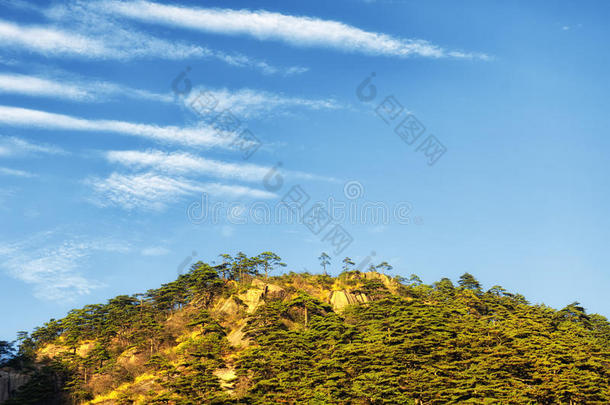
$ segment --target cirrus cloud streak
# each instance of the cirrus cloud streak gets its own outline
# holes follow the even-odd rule
[[[96,132],[108,132],[151,139],[152,140],[179,144],[197,147],[220,147],[229,148],[235,137],[232,133],[221,132],[209,126],[193,127],[160,126],[111,120],[93,120],[80,118],[62,114],[51,113],[43,111],[7,106],[0,106],[0,124],[47,129],[57,129]]]
[[[246,197],[258,199],[268,199],[276,197],[275,194],[265,191],[237,185],[228,185],[217,183],[203,183],[179,177],[172,177],[150,171],[145,173],[129,174],[113,173],[106,178],[90,178],[84,181],[95,191],[95,197],[91,200],[95,204],[102,207],[115,206],[127,210],[143,209],[153,211],[163,211],[169,204],[177,202],[187,196],[202,193],[223,197]]]
[[[332,48],[348,52],[399,57],[417,56],[436,58],[444,57],[467,58],[477,57],[487,59],[487,55],[446,50],[425,40],[400,38],[387,34],[367,31],[341,22],[311,17],[289,15],[261,10],[255,11],[244,9],[239,10],[211,8],[197,8],[162,4],[146,1],[123,2],[112,0],[97,2],[93,6],[113,15],[117,15],[140,21],[201,31],[209,33],[229,35],[245,35],[261,40],[271,40],[280,41],[294,46]]]

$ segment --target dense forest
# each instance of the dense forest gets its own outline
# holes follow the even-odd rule
[[[605,317],[587,313],[577,301],[560,310],[541,305],[532,305],[523,296],[495,286],[485,290],[473,276],[467,273],[454,282],[446,278],[427,286],[415,274],[407,278],[387,275],[392,268],[386,261],[363,271],[354,270],[354,264],[348,257],[341,262],[342,272],[337,278],[326,274],[332,259],[324,253],[320,256],[321,272],[317,274],[286,272],[277,276],[279,268],[286,266],[278,255],[268,251],[251,258],[241,252],[234,256],[220,255],[220,264],[197,263],[174,281],[142,294],[116,296],[104,304],[89,305],[69,312],[63,319],[49,321],[31,333],[20,332],[17,343],[0,342],[0,369],[21,376],[24,381],[4,404],[272,404],[610,404],[610,325]]]

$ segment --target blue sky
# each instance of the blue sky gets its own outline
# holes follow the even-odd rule
[[[175,278],[183,265],[197,259],[212,261],[221,253],[276,251],[289,264],[286,270],[320,272],[317,258],[323,250],[332,256],[331,273],[338,274],[342,257],[374,263],[388,260],[395,275],[417,274],[427,283],[471,271],[488,289],[496,283],[531,300],[558,308],[578,299],[589,311],[610,315],[606,292],[610,282],[608,193],[608,135],[609,7],[606,2],[446,1],[171,2],[163,3],[100,0],[91,2],[0,2],[0,294],[2,298],[0,338],[9,339],[75,307],[154,288]],[[297,190],[310,196],[302,212],[322,201],[327,217],[313,228],[277,215],[281,202]],[[405,141],[393,131],[404,118],[426,128]],[[204,217],[200,208],[215,206],[224,213],[220,218]],[[220,124],[219,113],[240,121],[238,130]],[[358,97],[372,89],[363,81],[373,73],[374,98]],[[332,243],[338,229],[348,235],[340,247]],[[206,101],[209,108],[203,114],[192,106]],[[269,222],[256,214],[271,213]],[[387,214],[374,219],[373,210]]]

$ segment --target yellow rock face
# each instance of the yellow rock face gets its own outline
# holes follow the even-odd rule
[[[252,283],[252,287],[244,293],[240,294],[237,296],[247,307],[247,313],[252,313],[261,305],[265,303],[264,299],[266,294],[272,293],[276,293],[284,291],[282,287],[272,284],[265,283],[264,281],[258,279],[254,279]]]
[[[219,378],[221,387],[227,390],[233,390],[235,382],[237,376],[233,368],[224,368],[218,369],[212,373]]]
[[[246,346],[250,343],[246,338],[242,328],[246,325],[244,320],[239,326],[234,329],[227,335],[227,339],[232,346],[237,348]]]
[[[231,297],[227,299],[218,303],[217,307],[215,309],[217,312],[226,314],[227,315],[232,315],[237,313],[239,309],[239,305],[238,304],[233,298],[234,297]]]
[[[369,301],[365,294],[359,293],[353,293],[346,290],[342,290],[340,291],[333,291],[330,298],[330,303],[334,311],[339,311],[343,310],[346,306],[360,303],[364,303]]]
[[[247,307],[247,313],[253,313],[264,301],[262,298],[264,292],[263,289],[253,288],[248,290],[244,293],[238,295],[238,298],[242,300],[242,301]]]
[[[95,347],[95,342],[86,342],[82,344],[76,349],[77,356],[78,355],[82,357],[86,357],[91,350]]]

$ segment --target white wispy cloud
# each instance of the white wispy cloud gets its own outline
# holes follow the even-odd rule
[[[18,47],[46,54],[63,54],[90,55],[95,57],[99,57],[110,52],[101,42],[93,39],[84,37],[75,33],[70,33],[60,30],[47,27],[35,26],[23,26],[0,19],[0,46],[5,47]]]
[[[3,259],[0,265],[11,277],[33,285],[35,296],[41,299],[52,300],[72,300],[75,295],[85,295],[102,286],[100,282],[87,277],[82,270],[91,254],[95,252],[124,252],[129,249],[124,244],[102,239],[92,240],[86,240],[81,237],[71,237],[58,242],[54,232],[42,232],[19,242],[5,243],[0,243],[0,255]]]
[[[7,93],[56,98],[80,101],[104,101],[116,96],[143,99],[166,102],[174,102],[174,97],[170,94],[160,94],[117,84],[109,82],[93,80],[91,81],[84,80],[76,81],[64,80],[60,78],[7,73],[0,73],[0,93]]]
[[[171,43],[166,42],[118,22],[114,15],[102,14],[96,3],[89,1],[72,1],[64,4],[57,4],[43,12],[47,17],[64,25],[68,25],[78,32],[85,33],[95,38],[104,38],[104,42],[113,44],[114,48],[124,47],[129,44],[138,43],[136,44],[147,43],[153,47],[164,46]],[[265,74],[280,74],[286,76],[300,74],[306,72],[308,68],[300,66],[280,67],[274,66],[265,61],[249,57],[240,53],[232,53],[199,45],[195,46],[182,44],[190,47],[198,54],[190,56],[218,60],[232,66],[256,69]]]
[[[572,25],[562,25],[561,28],[563,31],[567,31],[581,28],[582,26],[582,24],[578,23],[580,24]]]
[[[281,67],[272,65],[265,61],[247,56],[240,53],[231,53],[205,48],[206,52],[205,57],[207,58],[216,59],[232,66],[244,68],[250,68],[258,70],[262,73],[268,75],[273,75],[277,74],[285,76],[289,76],[298,75],[309,71],[308,67],[299,66]]]
[[[118,97],[142,99],[167,103],[176,103],[176,97],[170,93],[161,94],[105,81],[86,79],[70,80],[60,77],[38,76],[0,72],[0,93],[8,93],[32,96],[56,98],[87,102],[102,101],[108,101]],[[216,89],[199,86],[193,89],[186,98],[180,99],[187,107],[196,108],[199,97],[204,94],[208,97],[212,97],[216,104],[216,111],[230,109],[233,114],[245,117],[251,117],[269,113],[274,110],[282,111],[292,108],[306,108],[316,110],[326,109],[331,110],[343,107],[335,99],[310,99],[298,97],[292,97],[270,92],[245,88],[244,89],[230,90],[226,88]]]
[[[18,64],[18,63],[19,62],[14,59],[7,59],[0,56],[0,63],[1,65],[10,66],[14,66]]]
[[[183,152],[165,152],[153,150],[143,151],[111,151],[105,152],[105,158],[110,162],[137,169],[146,168],[169,174],[185,175],[192,174],[251,182],[262,182],[265,177],[269,175],[273,176],[272,167],[243,163],[238,164],[209,159]],[[281,170],[281,176],[289,178],[310,180],[337,181],[333,178],[314,175],[297,171],[287,171]]]
[[[37,110],[6,106],[0,106],[0,123],[13,126],[82,131],[108,132],[151,139],[153,140],[200,147],[223,147],[228,148],[235,138],[234,134],[221,132],[211,127],[203,125],[196,127],[159,126],[111,120],[91,120]]]
[[[220,111],[229,109],[233,114],[247,118],[267,114],[274,110],[280,111],[292,108],[306,108],[316,110],[331,110],[338,109],[342,107],[335,99],[309,99],[297,97],[291,97],[280,94],[264,91],[245,88],[231,91],[225,88],[219,89],[215,89],[203,87],[197,87],[192,90],[188,97],[184,98],[184,104],[195,110],[200,102],[199,99],[204,94],[208,103],[213,102],[216,106],[215,110]]]
[[[3,167],[0,167],[0,175],[2,175],[20,177],[28,178],[35,177],[35,175],[29,172],[24,171],[20,170]]]
[[[38,25],[21,25],[0,19],[0,47],[8,48],[19,51],[25,50],[38,53],[46,56],[71,56],[95,59],[125,59],[144,58],[181,59],[203,57],[208,56],[209,51],[201,47],[177,42],[171,42],[125,30],[117,32],[109,32],[97,37],[50,26]]]
[[[88,16],[89,25],[81,20],[80,26],[67,29],[46,25],[22,25],[0,19],[0,48],[7,48],[17,52],[22,51],[34,52],[49,57],[60,57],[67,56],[88,59],[131,60],[129,59],[157,58],[169,60],[181,60],[193,58],[202,59],[215,59],[233,66],[255,68],[266,74],[275,74],[292,75],[307,72],[307,68],[299,66],[283,67],[274,66],[262,60],[254,59],[239,53],[232,54],[202,46],[175,41],[168,41],[107,21],[96,18],[93,22]],[[60,15],[58,18],[61,22],[67,14]]]
[[[16,9],[28,11],[34,11],[38,12],[40,9],[39,7],[32,3],[21,0],[0,0],[0,6],[13,8]]]
[[[287,15],[276,12],[209,8],[197,8],[162,4],[145,1],[137,1],[123,2],[111,0],[105,0],[93,4],[102,11],[140,21],[196,30],[209,33],[232,35],[245,35],[261,40],[274,40],[301,47],[322,47],[366,54],[405,57],[416,55],[435,58],[446,57],[467,58],[478,57],[486,59],[486,55],[447,50],[423,40],[399,38],[388,34],[366,31],[341,22],[310,17]]]
[[[8,157],[41,154],[61,155],[67,153],[62,149],[53,145],[43,144],[35,144],[21,138],[5,136],[0,136],[0,157]]]
[[[145,168],[150,168],[167,173],[176,174],[189,174],[196,173],[200,175],[254,182],[259,181],[267,174],[270,168],[251,164],[237,164],[208,159],[181,152],[170,153],[152,150],[147,151],[110,151],[105,153],[105,158],[112,163],[117,163],[129,167],[138,169]]]
[[[91,178],[84,181],[95,191],[95,198],[91,201],[102,207],[115,206],[128,210],[141,209],[157,211],[162,211],[170,204],[182,200],[185,196],[206,193],[214,196],[225,197],[246,197],[258,199],[268,199],[276,197],[275,194],[265,191],[237,185],[228,185],[216,183],[202,183],[178,177],[171,177],[153,172],[140,173],[128,175],[114,172],[108,178]]]
[[[264,74],[296,75],[305,72],[309,69],[299,66],[282,67],[274,66],[263,60],[255,59],[239,53],[232,53],[180,41],[168,41],[138,30],[131,26],[119,23],[114,17],[102,14],[88,2],[78,1],[70,1],[61,4],[57,3],[48,8],[33,5],[28,9],[38,12],[55,24],[24,25],[0,19],[0,48],[6,48],[16,52],[34,52],[49,57],[73,57],[91,59],[126,60],[148,58],[157,58],[169,60],[200,59],[214,59],[233,66],[257,69]]]
[[[149,247],[142,249],[141,254],[144,256],[162,256],[170,253],[170,251],[168,248],[161,246],[151,246],[153,247]]]

